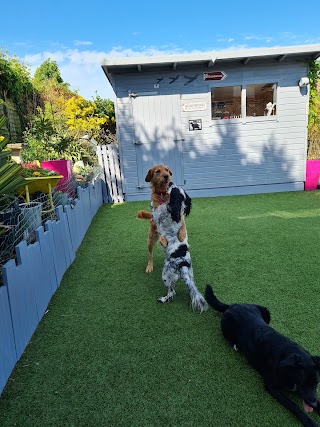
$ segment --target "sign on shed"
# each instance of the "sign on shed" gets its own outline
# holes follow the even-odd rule
[[[215,81],[224,80],[227,76],[227,74],[223,71],[215,71],[211,72],[207,72],[203,73],[204,77],[204,81],[209,81],[207,80]]]

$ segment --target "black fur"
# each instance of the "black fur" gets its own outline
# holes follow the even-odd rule
[[[185,256],[188,251],[188,246],[185,244],[181,244],[178,248],[177,250],[170,254],[170,258],[174,258],[185,257]]]
[[[170,213],[172,220],[177,223],[181,221],[181,205],[184,200],[184,196],[180,192],[179,188],[173,188],[171,191],[170,195],[170,199],[168,203],[168,210]]]
[[[190,197],[186,194],[185,205],[186,205],[185,208],[184,212],[185,216],[188,216],[190,213],[192,206],[192,201]]]
[[[292,389],[304,401],[303,405],[315,409],[320,416],[320,402],[317,398],[317,387],[319,383],[320,369],[320,357],[311,355],[300,346],[269,326],[270,314],[267,308],[252,304],[236,304],[228,305],[219,301],[214,294],[210,285],[206,286],[205,297],[207,301],[215,310],[223,313],[221,320],[221,327],[223,335],[231,344],[236,346],[245,355],[249,362],[263,377],[266,390],[280,403],[290,411],[299,419],[303,426],[316,427],[315,423],[295,404],[283,393],[283,389]]]

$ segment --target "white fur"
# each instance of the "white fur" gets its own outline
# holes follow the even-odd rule
[[[166,257],[162,273],[162,278],[167,289],[167,295],[158,299],[159,302],[166,302],[172,299],[175,294],[174,286],[180,277],[184,281],[188,288],[193,308],[200,310],[200,312],[207,310],[208,306],[206,301],[197,288],[194,282],[192,265],[187,236],[182,243],[178,238],[178,233],[182,225],[183,216],[185,208],[186,193],[182,189],[172,185],[167,192],[171,195],[172,188],[178,188],[184,199],[181,204],[181,220],[178,222],[173,221],[170,212],[168,211],[169,201],[158,206],[153,212],[153,219],[156,224],[159,235],[164,237],[168,242],[167,246],[163,249]],[[177,257],[173,256],[184,244],[187,248],[186,253],[182,256]],[[181,265],[181,263],[189,265]]]

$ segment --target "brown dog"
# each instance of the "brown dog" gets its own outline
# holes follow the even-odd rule
[[[172,172],[168,167],[162,164],[159,164],[149,169],[145,179],[146,182],[150,182],[150,187],[152,191],[151,196],[151,200],[152,210],[155,210],[159,205],[169,201],[169,195],[167,191],[169,185],[171,181]],[[137,218],[150,220],[150,225],[148,235],[148,245],[149,257],[146,272],[148,273],[153,271],[153,247],[159,237],[156,226],[152,218],[152,213],[142,210],[137,212]],[[184,220],[178,234],[178,239],[182,242],[186,236],[186,230]],[[167,243],[161,239],[161,243],[164,247]]]

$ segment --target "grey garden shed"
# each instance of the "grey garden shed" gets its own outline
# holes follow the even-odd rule
[[[252,49],[237,51],[214,52],[157,57],[117,58],[103,60],[101,66],[115,92],[117,131],[125,197],[126,201],[145,200],[150,198],[149,184],[145,182],[146,173],[151,166],[160,163],[168,164],[173,173],[173,181],[184,188],[191,197],[199,197],[270,192],[303,190],[306,172],[307,128],[309,96],[308,74],[310,61],[320,57],[320,45],[306,45],[285,47]]]

